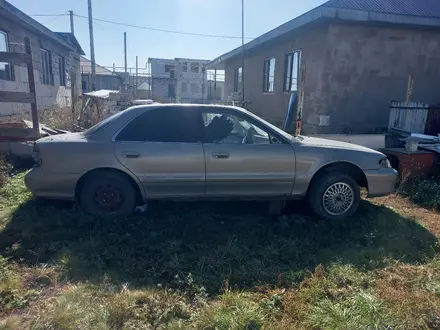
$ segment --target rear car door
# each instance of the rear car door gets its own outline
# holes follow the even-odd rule
[[[144,189],[147,198],[200,197],[205,196],[205,168],[203,147],[200,134],[200,113],[193,109],[186,107],[177,107],[167,107],[147,108],[145,112],[141,114],[126,125],[115,137],[114,148],[117,159],[138,178]]]
[[[211,197],[266,197],[289,196],[292,190],[295,176],[295,152],[291,145],[262,124],[240,112],[232,109],[210,108],[202,110],[205,132],[204,148],[205,152],[206,174],[206,196]]]

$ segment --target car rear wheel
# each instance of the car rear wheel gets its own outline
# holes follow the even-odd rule
[[[352,177],[345,173],[339,172],[331,172],[318,178],[312,182],[308,196],[310,206],[317,215],[323,218],[331,220],[343,220],[350,217],[357,211],[360,201],[360,189],[358,184]]]
[[[79,199],[82,209],[87,213],[95,215],[127,215],[134,212],[136,205],[136,190],[132,183],[129,179],[122,174],[110,171],[104,171],[95,173],[86,179],[80,193]]]

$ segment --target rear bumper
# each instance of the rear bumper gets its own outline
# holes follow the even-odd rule
[[[391,168],[383,168],[376,170],[370,170],[364,171],[368,182],[368,197],[377,197],[386,196],[392,194],[395,190],[398,177],[398,172]]]
[[[33,167],[25,176],[25,185],[32,193],[36,197],[52,199],[75,200],[75,188],[79,178],[79,174],[71,174],[46,172],[39,167]]]

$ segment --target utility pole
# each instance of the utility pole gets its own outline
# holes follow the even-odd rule
[[[74,17],[73,19],[74,14],[72,10],[69,10],[70,20],[70,26],[71,32],[74,36]]]
[[[244,49],[244,0],[242,0],[242,107],[244,107],[245,97],[245,68]]]
[[[135,96],[137,97],[138,80],[138,56],[136,56],[136,65],[135,80],[134,86],[135,92]]]
[[[95,58],[94,45],[93,22],[92,9],[92,4],[91,0],[88,0],[88,11],[89,25],[90,45],[91,64],[92,78],[92,91],[95,91],[95,86],[96,66]]]
[[[125,73],[127,73],[127,34],[128,33],[124,32],[124,61]]]

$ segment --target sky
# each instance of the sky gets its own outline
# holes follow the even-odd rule
[[[172,58],[179,57],[211,60],[241,45],[241,0],[92,0],[93,17],[95,18],[148,27],[186,32],[240,37],[236,39],[216,38],[174,34],[122,26],[101,22],[94,22],[95,57],[98,64],[105,66],[124,66],[123,32],[127,32],[127,55],[129,67],[135,67],[135,59],[138,55],[140,68],[145,67],[148,57]],[[325,2],[324,0],[244,0],[245,14],[245,37],[257,37]],[[7,0],[28,15],[52,15],[68,14],[69,9],[78,15],[87,16],[87,0]],[[75,34],[86,54],[90,59],[90,44],[87,18],[74,17]],[[53,31],[62,32],[70,32],[69,16],[39,17],[32,17]]]

